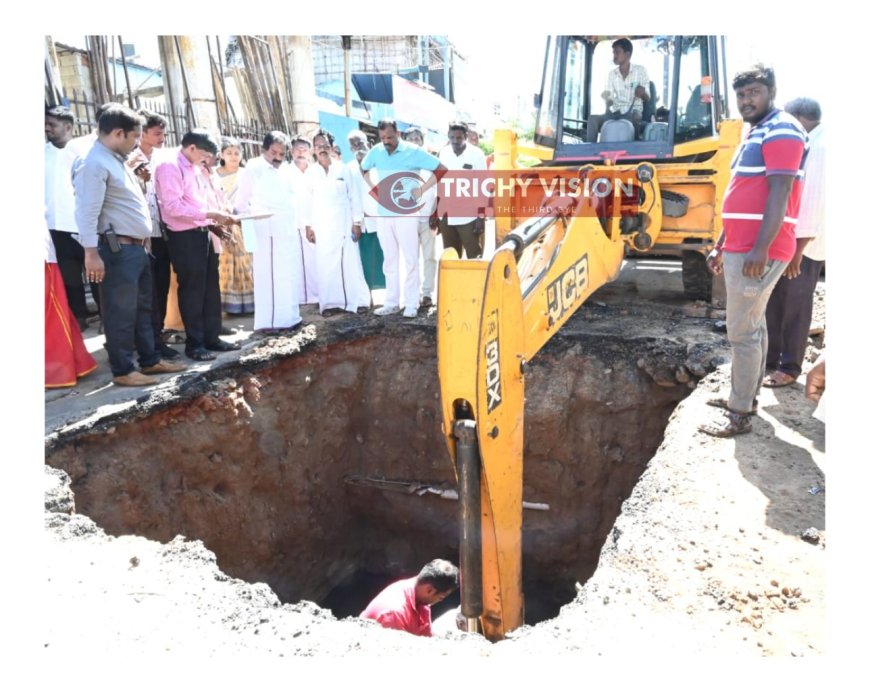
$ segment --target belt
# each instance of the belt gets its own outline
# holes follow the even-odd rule
[[[116,235],[119,244],[126,245],[133,245],[144,246],[148,238],[137,238],[128,236],[120,235]],[[104,236],[100,235],[101,242],[107,242]]]

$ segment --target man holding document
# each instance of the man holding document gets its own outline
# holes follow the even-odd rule
[[[265,136],[262,146],[262,155],[249,163],[240,173],[235,209],[242,221],[242,229],[246,246],[253,254],[254,302],[254,330],[270,332],[298,327],[302,322],[299,307],[298,277],[301,255],[297,233],[298,189],[286,160],[291,138],[282,132],[272,131]]]
[[[175,160],[167,160],[158,165],[155,172],[155,192],[162,221],[167,231],[169,256],[178,278],[178,302],[186,334],[185,355],[192,360],[201,361],[215,360],[214,352],[238,350],[240,345],[221,340],[221,303],[218,264],[219,242],[211,236],[227,240],[230,236],[229,227],[236,219],[217,207],[219,203],[211,196],[208,173],[202,164],[219,152],[217,142],[207,130],[195,129],[185,134]]]

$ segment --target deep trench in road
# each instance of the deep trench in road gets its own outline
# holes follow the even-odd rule
[[[165,542],[179,535],[204,541],[226,574],[251,582],[266,582],[283,602],[314,601],[340,617],[357,615],[382,586],[394,579],[415,574],[423,564],[438,556],[458,562],[458,503],[438,493],[456,488],[455,477],[442,434],[434,329],[409,326],[315,345],[249,370],[240,367],[193,396],[178,396],[144,416],[127,419],[53,446],[45,462],[70,473],[77,512],[89,516],[111,535],[134,534]],[[554,617],[595,570],[601,548],[621,508],[660,442],[671,411],[691,391],[687,385],[662,386],[637,366],[638,356],[650,350],[652,340],[624,341],[612,336],[579,339],[556,336],[532,361],[527,369],[524,465],[524,500],[546,508],[523,511],[523,584],[527,624]],[[456,594],[440,608],[459,602]]]

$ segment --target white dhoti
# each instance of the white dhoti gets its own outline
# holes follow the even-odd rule
[[[314,304],[319,302],[318,292],[317,247],[307,239],[304,229],[297,229],[300,263],[298,275],[298,295],[300,304]]]
[[[302,255],[298,238],[297,192],[300,184],[294,181],[287,165],[283,163],[277,168],[260,157],[250,162],[240,173],[235,208],[241,212],[272,213],[269,218],[253,220],[257,247],[253,249],[254,310],[254,329],[281,329],[294,327],[302,321],[299,310],[299,285],[302,263]]]
[[[359,307],[369,307],[371,300],[370,292],[365,281],[358,245],[351,237],[345,237],[322,248],[318,253],[318,274],[322,277],[319,284],[319,303],[321,314],[325,309],[337,308],[356,313]],[[318,247],[320,247],[320,235],[318,235]]]
[[[302,321],[299,309],[298,284],[298,275],[292,270],[301,263],[299,247],[290,231],[270,234],[267,221],[262,223],[265,228],[257,227],[257,249],[253,252],[254,310],[254,329],[279,329],[293,327]]]
[[[322,185],[316,187],[313,202],[311,225],[316,237],[318,289],[320,311],[337,308],[356,313],[359,307],[368,307],[372,301],[364,275],[358,245],[353,239],[351,231],[352,223],[350,206],[346,199],[328,194],[330,185],[324,181]]]
[[[337,308],[355,313],[359,307],[368,307],[371,302],[371,295],[365,280],[358,244],[353,240],[352,227],[355,218],[362,222],[362,210],[353,188],[347,168],[339,162],[332,162],[327,172],[320,164],[313,164],[306,172],[305,178],[309,186],[308,204],[305,215],[306,223],[314,231],[317,262],[317,291],[320,311]]]

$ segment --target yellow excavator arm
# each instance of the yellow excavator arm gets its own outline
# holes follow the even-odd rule
[[[490,260],[460,260],[453,249],[445,250],[440,262],[438,292],[438,362],[445,437],[457,474],[462,522],[460,546],[461,608],[473,631],[478,621],[486,638],[495,642],[523,624],[522,572],[521,568],[524,386],[524,366],[598,287],[616,278],[624,257],[624,224],[617,204],[604,222],[588,209],[577,209],[573,216],[556,215],[529,219],[507,235]],[[618,176],[632,179],[645,191],[643,208],[650,209],[655,203],[657,184],[652,166],[589,167],[584,173],[595,179]]]

